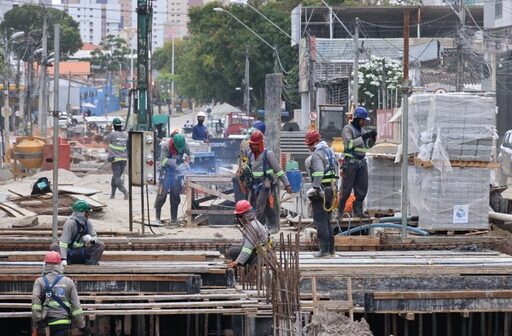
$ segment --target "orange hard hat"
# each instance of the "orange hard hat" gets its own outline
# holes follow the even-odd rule
[[[262,132],[258,130],[254,130],[251,135],[249,141],[250,144],[260,144],[263,142],[264,138],[264,136]]]
[[[241,200],[237,202],[235,209],[234,214],[242,214],[252,209],[252,207],[250,203],[246,200]]]
[[[56,264],[60,264],[61,262],[61,257],[60,253],[53,251],[51,251],[46,253],[44,260],[45,263]]]
[[[308,145],[314,144],[315,142],[320,141],[321,137],[319,132],[315,130],[311,130],[313,131],[309,131],[306,133],[304,142]]]

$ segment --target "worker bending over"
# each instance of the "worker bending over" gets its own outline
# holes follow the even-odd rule
[[[161,151],[159,167],[159,177],[158,194],[155,201],[156,220],[159,224],[161,220],[161,210],[166,201],[167,195],[169,193],[171,220],[171,225],[177,225],[178,208],[181,201],[180,194],[183,187],[183,181],[184,173],[190,169],[189,162],[193,162],[193,158],[190,154],[186,141],[183,135],[177,133],[168,141],[164,141],[161,145]]]
[[[99,240],[91,222],[88,217],[91,211],[89,204],[82,200],[76,200],[72,207],[73,213],[64,224],[61,236],[59,241],[60,253],[63,265],[72,264],[98,265],[105,248],[104,243]]]
[[[200,111],[197,115],[197,123],[192,129],[192,139],[195,140],[201,140],[205,142],[208,142],[208,129],[204,124],[204,123],[206,116],[204,112]]]
[[[354,119],[342,129],[342,134],[344,145],[344,157],[345,159],[343,167],[343,185],[338,210],[340,217],[343,213],[345,208],[345,204],[354,189],[355,200],[353,208],[355,217],[365,217],[363,210],[363,203],[367,193],[368,187],[368,172],[367,163],[365,157],[367,149],[371,148],[375,143],[377,134],[376,130],[368,131],[364,128],[370,119],[366,108],[362,107],[357,107],[354,112]]]
[[[63,275],[63,267],[61,263],[61,257],[58,252],[52,251],[45,254],[44,262],[43,275],[34,282],[32,296],[32,319],[36,336],[47,336],[46,329],[49,328],[50,336],[66,336],[71,335],[71,324],[73,320],[82,333],[82,335],[88,335],[89,331],[86,325],[75,285],[71,279]]]
[[[258,252],[271,250],[272,246],[272,242],[269,233],[268,228],[262,224],[257,220],[255,212],[250,204],[247,200],[242,200],[237,202],[234,213],[238,222],[242,226],[243,242],[242,246],[232,246],[228,251],[228,255],[231,260],[228,264],[228,267],[232,268],[238,266],[243,266],[253,264],[257,259]]]
[[[312,154],[306,159],[306,168],[311,178],[312,183],[311,187],[307,192],[308,197],[312,205],[314,223],[316,224],[319,243],[319,252],[314,254],[317,257],[335,256],[335,251],[333,231],[330,222],[331,218],[331,214],[334,209],[333,198],[337,191],[337,182],[339,167],[334,152],[330,149],[325,141],[321,141],[321,136],[318,131],[309,131],[305,137],[305,142],[309,150]]]
[[[264,141],[264,137],[262,131],[256,130],[252,134],[249,140],[249,144],[251,152],[249,156],[248,166],[252,172],[253,181],[252,182],[252,187],[250,191],[252,195],[250,201],[256,208],[256,215],[259,221],[271,227],[275,227],[276,219],[275,198],[277,197],[276,193],[275,178],[279,178],[287,192],[291,193],[291,187],[286,175],[280,165],[272,151],[265,148]]]
[[[105,137],[104,142],[108,144],[108,162],[111,162],[112,175],[111,184],[111,199],[115,199],[116,190],[119,189],[124,195],[124,199],[128,200],[128,192],[124,185],[122,177],[127,164],[127,151],[128,133],[123,130],[122,120],[116,117],[113,120],[114,131]]]
[[[251,151],[249,143],[250,137],[255,130],[258,130],[264,134],[266,129],[264,122],[260,121],[256,121],[248,131],[245,137],[240,144],[240,148],[238,160],[238,167],[237,176],[233,178],[233,184],[235,199],[237,201],[244,199],[248,199],[248,187],[252,182],[252,172],[248,166],[249,158]]]

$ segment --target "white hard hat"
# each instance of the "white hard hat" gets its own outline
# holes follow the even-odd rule
[[[206,116],[205,112],[201,111],[197,114],[197,117],[206,117]]]

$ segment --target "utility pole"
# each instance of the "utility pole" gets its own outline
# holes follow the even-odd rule
[[[460,21],[458,26],[457,47],[457,62],[456,85],[456,92],[463,92],[463,72],[464,68],[463,59],[463,47],[461,35],[461,31],[465,24],[465,12],[464,7],[463,0],[457,0],[455,3],[456,8]]]
[[[68,122],[71,115],[70,97],[71,85],[71,72],[69,72],[68,77],[68,82],[67,99],[66,110]]]
[[[249,69],[250,65],[249,60],[249,48],[250,47],[246,46],[246,50],[245,69],[245,75],[244,79],[245,83],[245,95],[246,111],[248,117],[250,114],[250,76]]]
[[[54,26],[54,54],[55,52],[54,61],[54,104],[52,113],[53,119],[53,198],[52,221],[52,242],[57,243],[58,215],[58,152],[59,146],[58,135],[59,129],[58,125],[59,115],[59,89],[60,75],[59,71],[60,53],[60,26],[57,22]]]
[[[401,237],[403,243],[407,238],[407,222],[408,214],[407,210],[408,204],[408,99],[410,90],[409,73],[409,20],[410,14],[408,9],[404,9],[403,42],[404,47],[403,52],[403,80],[402,93],[403,91],[402,118],[401,122],[402,130],[402,149],[401,192],[401,225],[402,223]]]
[[[353,70],[354,76],[353,74],[352,97],[352,104],[354,104],[354,108],[357,107],[358,103],[359,75],[358,77],[359,69],[359,58],[360,54],[359,43],[359,18],[356,18],[355,22],[354,45],[354,53],[355,51],[354,58]]]
[[[174,77],[175,71],[175,41],[174,32],[173,30],[172,41],[172,57],[171,72],[172,76],[171,83],[171,108],[170,112],[172,113],[172,111],[174,107],[174,103],[175,85]]]
[[[32,135],[31,128],[32,121],[31,112],[31,98],[32,66],[33,56],[32,45],[32,41],[30,37],[27,37],[28,51],[27,73],[26,78],[26,95],[25,120],[25,135]]]
[[[138,29],[137,48],[137,90],[138,94],[137,105],[135,108],[137,112],[137,125],[136,129],[141,130],[147,130],[151,128],[151,101],[149,93],[150,91],[150,78],[151,72],[149,58],[151,51],[151,39],[152,17],[153,11],[151,1],[145,0],[137,0],[137,25]]]
[[[38,107],[38,122],[41,136],[46,138],[47,134],[47,115],[46,92],[46,79],[47,45],[47,20],[46,9],[43,7],[45,11],[43,24],[42,47],[41,59],[40,74],[39,94]]]

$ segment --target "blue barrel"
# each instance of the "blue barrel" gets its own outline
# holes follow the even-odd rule
[[[295,193],[299,192],[301,187],[302,181],[302,175],[299,169],[298,168],[298,162],[291,160],[287,162],[286,167],[286,174],[289,181],[293,193]]]

